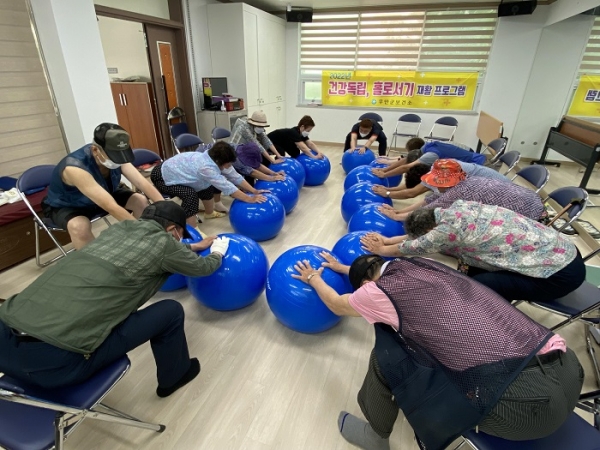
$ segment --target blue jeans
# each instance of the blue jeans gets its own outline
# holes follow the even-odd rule
[[[125,355],[130,351],[149,340],[157,367],[157,376],[159,387],[170,387],[180,380],[190,367],[190,361],[184,329],[184,312],[182,306],[174,300],[163,300],[133,313],[113,330],[99,347],[89,355],[68,351],[44,342],[18,336],[0,320],[0,371],[14,378],[19,379],[47,388],[52,388],[80,383],[90,377],[96,372]]]

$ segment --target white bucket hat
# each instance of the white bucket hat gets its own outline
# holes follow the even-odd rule
[[[261,127],[269,127],[269,125],[267,121],[266,115],[262,110],[260,111],[255,111],[252,115],[247,121],[250,124],[254,126]]]

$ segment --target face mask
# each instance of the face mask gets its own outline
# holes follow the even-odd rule
[[[107,158],[107,159],[99,162],[105,167],[111,170],[118,169],[121,165],[122,164],[118,164]]]
[[[179,234],[176,229],[174,229],[175,232],[178,240],[180,243],[183,239]]]
[[[309,137],[309,135],[310,133],[306,131],[302,131],[302,133],[301,133],[303,137]]]
[[[265,131],[265,129],[261,127],[255,127],[255,130],[256,134],[263,134]]]
[[[363,138],[367,137],[369,134],[370,133],[365,133],[359,132],[360,136]]]

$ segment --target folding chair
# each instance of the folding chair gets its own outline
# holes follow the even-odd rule
[[[365,119],[369,119],[373,121],[381,124],[383,122],[383,118],[378,114],[373,112],[368,112],[370,113],[366,113],[362,114],[359,118],[359,121]]]
[[[453,140],[456,130],[458,126],[458,120],[451,116],[445,116],[436,120],[433,125],[431,129],[429,134],[424,138],[427,140],[434,141],[434,140],[447,142]],[[444,135],[439,132],[449,133],[449,135]]]
[[[59,450],[63,449],[64,439],[85,419],[93,419],[151,430],[161,433],[166,429],[165,425],[144,422],[101,403],[104,398],[123,377],[130,368],[130,360],[125,356],[101,370],[89,379],[80,384],[56,389],[45,389],[5,376],[0,378],[0,446],[12,450],[43,450],[53,448]]]
[[[458,450],[466,444],[477,450],[565,450],[569,449],[586,450],[598,450],[600,446],[600,426],[598,419],[600,412],[600,403],[598,399],[600,395],[600,390],[581,396],[577,407],[595,415],[595,426],[591,425],[576,413],[572,412],[566,421],[559,429],[549,436],[541,439],[522,441],[512,441],[492,436],[482,432],[471,430],[463,434],[464,441],[454,450]]]
[[[224,128],[219,127],[215,127],[211,132],[211,136],[213,141],[213,143],[215,143],[219,140],[227,139],[231,136],[231,132],[228,130]]]
[[[493,140],[487,144],[486,149],[491,153],[490,149],[494,151],[493,157],[489,161],[490,165],[496,163],[504,153],[506,149],[507,145],[507,138],[498,138]]]
[[[554,200],[561,208],[563,210],[558,212],[559,217],[567,213],[568,220],[557,229],[558,231],[562,231],[573,222],[579,218],[587,206],[589,195],[587,191],[579,187],[571,186],[555,189],[542,201],[546,202],[550,199]]]
[[[139,148],[133,150],[134,157],[133,166],[139,169],[142,166],[148,164],[153,164],[158,162],[162,162],[162,160],[158,154],[150,150]]]
[[[395,129],[393,133],[391,142],[390,146],[388,150],[388,155],[392,148],[396,147],[397,139],[398,137],[407,138],[411,138],[418,137],[422,121],[421,117],[416,114],[411,113],[402,115],[397,121]]]
[[[185,133],[180,135],[175,138],[175,145],[177,153],[184,151],[195,151],[199,145],[204,142],[197,136],[189,133]]]
[[[542,165],[532,165],[519,170],[511,179],[512,182],[518,177],[522,178],[535,187],[535,192],[537,193],[549,182],[550,174],[546,167]]]
[[[521,156],[520,152],[516,151],[505,152],[498,160],[508,167],[508,170],[503,174],[506,175],[515,168],[519,161]]]
[[[17,181],[16,187],[18,192],[25,204],[33,215],[35,236],[36,264],[40,267],[44,267],[67,255],[67,253],[53,234],[54,231],[68,232],[54,224],[50,218],[41,217],[35,210],[27,198],[25,192],[36,190],[40,190],[47,189],[51,181],[55,165],[39,165],[24,171]],[[39,232],[42,228],[47,233],[61,254],[45,262],[41,262],[41,256]],[[107,218],[107,212],[94,217],[91,221],[93,223],[102,218],[109,226],[111,225]]]

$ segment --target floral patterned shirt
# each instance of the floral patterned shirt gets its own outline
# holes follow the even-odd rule
[[[555,230],[502,207],[482,204],[477,202],[458,200],[446,209],[436,208],[434,212],[437,225],[434,229],[422,236],[399,244],[400,251],[406,255],[417,255],[440,252],[460,259],[469,265],[491,271],[508,270],[536,278],[547,278],[562,269],[575,258],[577,251],[576,246]]]

